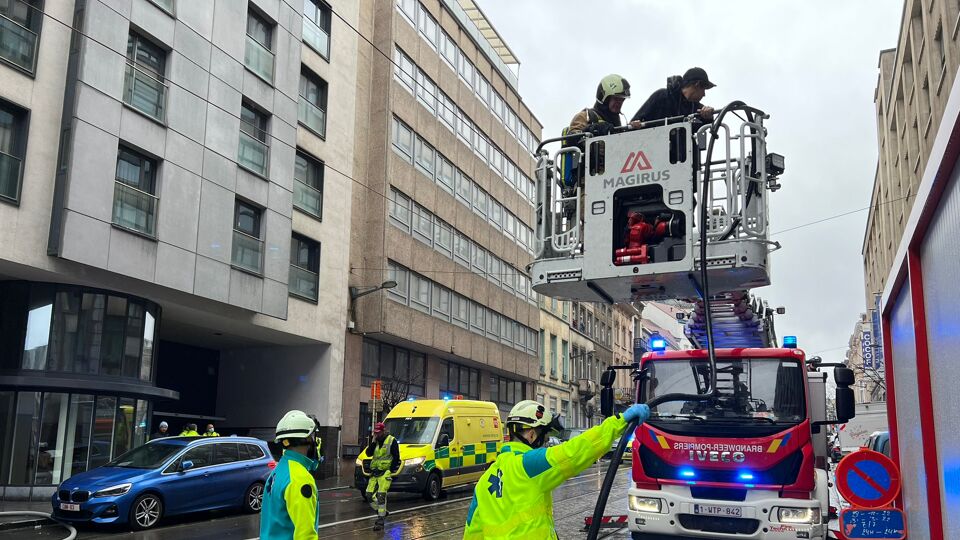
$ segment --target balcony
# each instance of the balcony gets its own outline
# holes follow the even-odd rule
[[[291,264],[289,278],[289,292],[294,295],[300,297],[313,301],[318,300],[318,274],[309,270]]]
[[[154,195],[135,188],[121,181],[116,181],[112,222],[117,226],[137,232],[155,239],[156,233],[155,228],[158,202],[159,198]]]
[[[322,217],[322,192],[298,180],[294,182],[294,198],[293,202],[295,207],[319,218]]]
[[[261,138],[252,136],[248,131],[261,135],[265,138],[265,133],[247,124],[241,123],[241,127],[238,154],[238,163],[243,167],[253,172],[262,176],[266,176],[267,172],[267,164],[269,152],[269,148]]]
[[[325,137],[325,131],[326,115],[325,111],[311,103],[301,96],[298,102],[298,121],[312,131],[321,137]]]
[[[162,123],[164,123],[166,86],[164,82],[153,74],[140,68],[133,64],[127,63],[125,72],[123,102]]]
[[[240,231],[233,230],[232,255],[232,264],[236,267],[257,274],[262,274],[262,269],[263,241],[258,238],[251,236]]]
[[[265,47],[248,35],[246,41],[246,45],[244,63],[247,68],[265,81],[271,84],[273,83],[274,55],[270,50]]]
[[[29,73],[34,73],[38,41],[39,35],[4,15],[0,14],[0,58]]]
[[[305,17],[303,20],[303,42],[312,48],[324,58],[329,60],[330,54],[330,38],[329,34],[318,26],[312,21]]]
[[[12,155],[0,152],[0,198],[4,198],[16,201],[19,199],[19,192],[22,162],[21,159]]]

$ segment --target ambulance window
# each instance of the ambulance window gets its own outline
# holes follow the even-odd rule
[[[449,417],[444,419],[441,425],[440,431],[440,435],[438,437],[438,443],[444,439],[444,435],[446,435],[447,443],[446,445],[441,445],[444,446],[449,445],[454,439],[454,419],[451,417]]]

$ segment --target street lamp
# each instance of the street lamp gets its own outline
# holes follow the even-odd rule
[[[382,289],[391,289],[397,287],[397,282],[393,280],[387,280],[378,286],[358,287],[351,286],[349,289],[351,300],[354,300],[358,298]]]

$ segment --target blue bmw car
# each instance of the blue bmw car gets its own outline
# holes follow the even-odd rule
[[[126,453],[106,465],[72,476],[61,484],[52,498],[53,514],[56,519],[75,522],[126,524],[136,530],[148,529],[156,525],[164,516],[225,508],[239,508],[248,512],[260,512],[264,482],[276,463],[272,458],[266,442],[249,437],[172,437],[155,440]]]

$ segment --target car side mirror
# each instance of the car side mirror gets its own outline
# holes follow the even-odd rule
[[[614,389],[610,387],[606,386],[600,390],[601,414],[606,417],[611,417],[614,413]]]
[[[442,433],[439,437],[435,448],[440,448],[444,447],[449,446],[450,442],[450,438],[448,434]]]
[[[852,369],[844,367],[834,367],[834,381],[838,387],[847,387],[852,386],[855,382],[855,377],[854,372]]]
[[[193,468],[194,464],[191,460],[187,460],[180,463],[180,472],[184,472]]]
[[[600,383],[602,387],[612,387],[616,379],[616,371],[612,369],[608,369],[602,373],[600,379]]]
[[[836,400],[835,404],[837,420],[842,423],[844,423],[855,417],[856,413],[855,408],[855,400],[854,391],[848,387],[838,387],[836,390]]]

